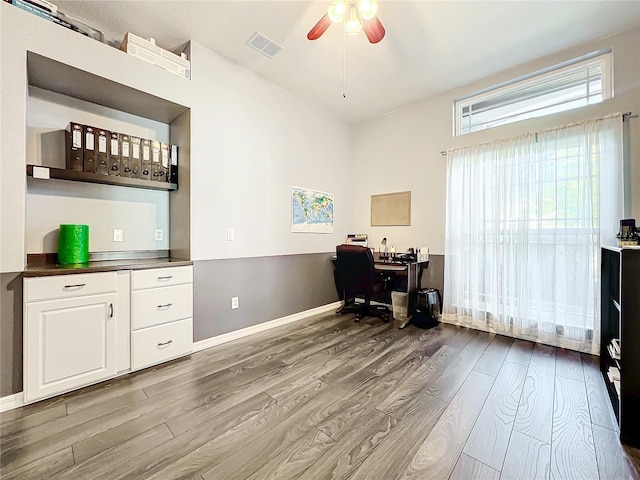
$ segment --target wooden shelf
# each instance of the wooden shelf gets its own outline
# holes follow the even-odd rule
[[[48,174],[49,178],[54,179],[113,185],[155,190],[174,191],[178,189],[178,185],[173,183],[159,182],[148,180],[115,176],[104,175],[93,173],[76,171],[56,168],[32,165],[27,165],[27,176],[38,178],[43,178],[39,176],[34,177],[33,173],[34,167],[48,170]]]

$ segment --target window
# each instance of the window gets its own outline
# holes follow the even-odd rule
[[[612,51],[599,51],[497,86],[454,100],[455,122],[453,135],[461,135],[525,119],[547,115],[601,102],[613,96],[612,67]]]
[[[447,157],[447,190],[443,319],[450,322],[568,347],[587,352],[596,351],[599,337],[599,246],[613,240],[622,211],[622,114],[615,115],[476,145],[449,150]]]

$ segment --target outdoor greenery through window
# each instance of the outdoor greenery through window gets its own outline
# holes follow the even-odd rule
[[[613,96],[612,67],[612,51],[599,51],[500,85],[454,100],[455,120],[454,135],[461,135],[525,119],[547,115],[601,102]]]

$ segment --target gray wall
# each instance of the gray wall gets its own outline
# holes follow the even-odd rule
[[[338,300],[333,277],[333,268],[330,260],[334,252],[324,253],[199,261],[194,262],[194,342],[229,332],[255,325],[334,302]],[[239,309],[231,310],[231,299],[234,295],[239,297]]]
[[[1,273],[0,279],[0,397],[14,394],[22,391],[22,324],[22,273]]]

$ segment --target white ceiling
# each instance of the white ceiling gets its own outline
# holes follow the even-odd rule
[[[393,110],[404,104],[464,85],[509,68],[585,42],[627,30],[640,24],[640,1],[431,1],[379,0],[379,17],[386,29],[386,36],[379,44],[371,45],[363,34],[346,38],[346,98],[342,98],[344,37],[341,25],[332,25],[320,39],[313,41],[306,40],[306,34],[326,11],[330,1],[250,1],[238,0],[216,1],[121,1],[53,0],[63,12],[82,18],[105,33],[105,40],[118,43],[128,31],[145,38],[154,37],[158,46],[178,52],[192,39],[231,60],[331,111],[336,116],[354,124]],[[256,30],[286,48],[271,60],[248,46],[246,42]]]

